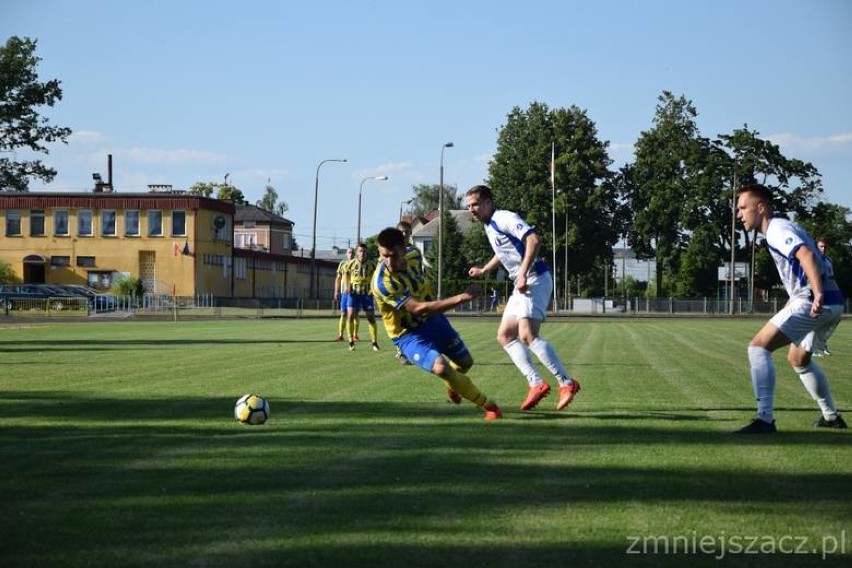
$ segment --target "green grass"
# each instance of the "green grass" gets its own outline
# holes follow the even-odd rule
[[[517,411],[527,386],[495,341],[497,319],[455,319],[477,363],[470,374],[479,387],[502,404],[505,419],[488,424],[470,402],[455,406],[444,402],[441,382],[416,368],[399,366],[381,328],[382,353],[372,353],[363,342],[353,354],[333,341],[336,319],[297,320],[0,324],[0,566],[421,566],[718,565],[714,557],[726,552],[726,564],[848,565],[852,548],[852,438],[849,431],[817,431],[811,425],[819,413],[781,353],[776,354],[778,435],[745,439],[731,434],[754,414],[745,345],[764,320],[678,319],[552,321],[543,328],[584,388],[566,413],[553,412],[554,396],[531,413]],[[821,359],[841,409],[849,409],[852,398],[852,324],[844,322],[830,342],[836,355]],[[273,411],[269,423],[258,427],[241,426],[232,420],[233,402],[250,390],[268,396]],[[823,542],[846,552],[821,560]],[[679,546],[679,554],[663,554],[665,541]],[[780,554],[800,545],[809,555]]]

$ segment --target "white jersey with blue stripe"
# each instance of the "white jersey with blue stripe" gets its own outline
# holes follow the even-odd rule
[[[810,284],[802,267],[795,255],[798,249],[802,246],[809,248],[813,254],[822,280],[823,300],[824,304],[843,304],[843,296],[833,278],[833,271],[829,261],[818,249],[815,243],[805,230],[791,221],[781,218],[772,218],[769,222],[765,235],[768,248],[775,263],[782,282],[790,298],[794,299],[813,300]]]
[[[497,255],[512,280],[516,278],[526,251],[525,239],[529,234],[534,232],[534,228],[529,225],[516,213],[505,210],[494,210],[488,223],[484,225],[487,236],[492,248]],[[539,273],[547,270],[546,264],[538,259],[532,266],[530,271]]]

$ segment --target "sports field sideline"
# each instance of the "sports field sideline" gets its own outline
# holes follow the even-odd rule
[[[764,319],[595,319],[551,321],[543,329],[584,387],[567,411],[555,413],[551,397],[530,413],[517,410],[527,386],[494,339],[497,323],[494,318],[457,318],[453,321],[477,361],[469,376],[502,406],[505,419],[489,424],[472,404],[446,404],[441,382],[416,368],[399,366],[380,328],[380,353],[372,353],[365,341],[352,353],[333,341],[337,319],[0,323],[0,566],[421,566],[720,565],[848,565],[852,554],[852,440],[849,430],[827,431],[811,427],[820,414],[780,352],[776,354],[778,435],[742,438],[730,432],[751,420],[754,411],[745,346]],[[821,358],[840,410],[852,418],[852,323],[846,320],[831,339],[832,356]],[[264,426],[242,426],[232,419],[233,402],[247,392],[261,393],[271,402],[271,419]]]

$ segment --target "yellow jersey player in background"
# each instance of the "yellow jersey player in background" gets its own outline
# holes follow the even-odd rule
[[[333,300],[337,301],[339,297],[340,317],[338,325],[338,333],[334,341],[342,341],[347,320],[348,291],[345,279],[346,268],[348,264],[354,257],[354,249],[350,247],[345,252],[346,258],[339,263],[335,279]],[[354,334],[357,339],[358,325],[358,319],[356,318]]]
[[[363,310],[368,321],[373,351],[379,351],[377,340],[377,329],[374,314],[374,305],[370,290],[371,277],[376,269],[376,261],[367,259],[367,246],[361,242],[357,247],[354,259],[347,264],[344,270],[348,293],[347,316],[349,336],[349,350],[354,352],[356,336],[355,332],[359,309]]]
[[[371,289],[388,336],[408,360],[422,369],[437,376],[446,384],[448,398],[457,405],[463,397],[485,410],[485,420],[495,420],[503,417],[499,406],[479,390],[465,373],[473,366],[473,359],[462,339],[442,313],[479,296],[479,289],[473,285],[462,293],[445,299],[433,300],[430,287],[423,273],[419,256],[410,256],[403,233],[395,228],[387,228],[378,234],[379,264],[373,276]]]

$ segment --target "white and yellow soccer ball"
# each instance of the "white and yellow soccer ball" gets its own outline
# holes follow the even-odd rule
[[[234,416],[237,421],[244,424],[253,425],[259,425],[264,423],[268,420],[270,413],[270,406],[267,400],[258,394],[250,393],[239,398],[235,405],[234,412]]]

